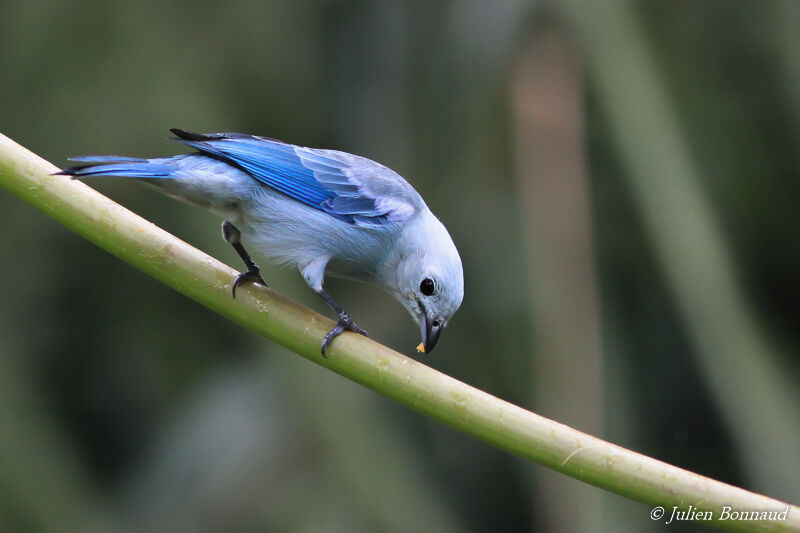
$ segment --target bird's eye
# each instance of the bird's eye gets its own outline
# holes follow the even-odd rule
[[[435,284],[433,280],[429,278],[424,278],[420,284],[420,291],[423,295],[428,296],[432,295],[435,290]]]
[[[440,325],[440,321],[437,319],[432,322],[432,326],[436,328],[438,328]]]

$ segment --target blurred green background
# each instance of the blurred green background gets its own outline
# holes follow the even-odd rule
[[[326,285],[372,337],[481,389],[569,425],[687,469],[800,504],[800,235],[800,3],[792,1],[552,2],[501,1],[98,2],[4,0],[0,6],[0,131],[59,166],[72,154],[165,155],[183,151],[165,139],[169,126],[202,132],[242,131],[369,156],[408,178],[448,227],[464,259],[467,297],[432,355],[417,355],[418,329],[391,297],[368,287],[332,280]],[[506,455],[417,415],[244,331],[80,239],[8,193],[0,196],[0,505],[0,531],[615,531],[700,531],[700,525],[652,522],[647,508]],[[239,259],[221,239],[216,218],[125,180],[99,179],[92,186],[190,243],[239,268]],[[274,289],[328,314],[295,272],[264,269]]]

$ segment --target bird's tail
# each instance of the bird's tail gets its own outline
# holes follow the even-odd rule
[[[234,216],[231,211],[232,207],[239,204],[242,198],[251,195],[255,181],[247,174],[221,161],[198,154],[184,154],[171,157],[152,159],[145,159],[117,156],[91,156],[75,157],[70,159],[82,164],[61,170],[55,174],[70,176],[81,180],[98,176],[107,176],[139,179],[172,197],[219,212],[225,217]]]
[[[155,160],[118,156],[84,156],[70,158],[71,161],[81,162],[82,164],[64,169],[54,174],[71,176],[78,179],[97,176],[107,176],[141,178],[171,178],[176,166],[166,164],[161,160]]]

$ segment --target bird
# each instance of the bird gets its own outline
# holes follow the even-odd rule
[[[447,229],[428,207],[419,193],[398,173],[370,159],[342,151],[305,147],[266,137],[237,133],[196,133],[173,128],[171,139],[196,150],[192,153],[151,159],[117,156],[86,156],[69,158],[78,164],[55,173],[81,179],[99,176],[138,178],[169,196],[212,211],[222,218],[222,235],[242,259],[246,268],[232,281],[232,297],[243,282],[267,285],[256,262],[244,246],[252,249],[257,258],[279,266],[297,268],[307,283],[337,314],[337,324],[324,336],[321,347],[323,357],[332,341],[345,331],[368,335],[324,288],[325,276],[345,278],[373,285],[396,297],[420,327],[420,352],[431,353],[442,331],[462,303],[464,292],[464,277],[461,257]]]

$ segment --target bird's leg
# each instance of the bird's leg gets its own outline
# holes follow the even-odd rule
[[[337,324],[325,335],[321,346],[321,350],[323,357],[327,358],[325,351],[328,345],[338,336],[345,331],[351,331],[362,335],[367,336],[367,332],[358,326],[336,301],[327,293],[321,289],[317,292],[330,306],[338,316]]]
[[[230,222],[226,220],[222,224],[222,235],[225,241],[229,243],[243,260],[248,270],[237,275],[234,279],[232,286],[232,294],[235,299],[237,286],[246,281],[254,282],[258,282],[269,288],[269,286],[261,276],[259,267],[258,267],[244,248],[240,241],[240,231]]]

